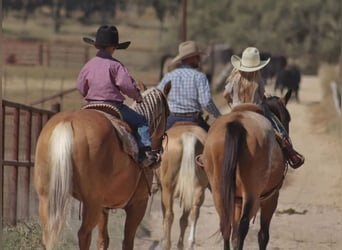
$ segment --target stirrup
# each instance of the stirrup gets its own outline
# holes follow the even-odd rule
[[[296,160],[294,163],[293,158],[295,157],[288,157],[287,161],[290,166],[295,169],[296,169],[303,165],[305,161],[305,160],[304,156],[300,154],[297,152],[295,152],[296,156],[295,155]]]
[[[150,151],[146,151],[144,156],[143,159],[140,160],[140,164],[144,167],[149,167],[153,169],[154,169],[160,166],[157,164],[161,161],[161,157],[160,153],[156,150],[152,150]]]

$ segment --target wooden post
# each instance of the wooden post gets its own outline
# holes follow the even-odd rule
[[[30,211],[30,194],[31,172],[31,166],[26,166],[22,168],[23,176],[23,194],[24,194],[22,202],[22,210],[23,216],[25,220],[29,219]],[[24,156],[24,160],[28,162],[29,163],[31,163],[31,156],[32,128],[32,112],[27,110],[26,113],[25,129],[25,133]]]
[[[9,209],[8,210],[8,219],[7,223],[12,226],[15,226],[17,222],[17,214],[18,192],[18,165],[13,165],[8,167],[9,171],[8,180],[8,188],[9,196],[8,205]],[[15,108],[13,112],[13,124],[12,122],[13,127],[12,142],[13,140],[12,151],[12,160],[14,161],[18,161],[19,157],[19,139],[20,117],[20,110],[19,108]]]
[[[89,54],[89,48],[90,50],[89,46],[85,46],[84,49],[85,47],[84,58],[84,64],[88,61],[90,57]]]
[[[182,22],[181,26],[182,34],[182,40],[183,42],[187,40],[187,28],[186,30],[187,23],[187,19],[186,21],[187,16],[186,11],[187,13],[187,2],[186,0],[182,0]]]
[[[61,104],[59,102],[55,102],[57,103],[53,103],[51,106],[51,110],[55,112],[56,112],[56,113],[61,111]]]
[[[39,43],[38,52],[39,50],[38,55],[39,65],[42,66],[43,66],[44,61],[43,60],[44,51],[42,50],[44,50],[44,46],[43,43]]]
[[[1,163],[0,168],[0,178],[1,182],[0,187],[0,232],[2,232],[3,224],[3,175],[3,124],[2,124],[4,120],[0,123],[0,136],[1,140],[0,147],[0,159]],[[4,117],[2,113],[3,112],[2,107],[2,88],[0,88],[0,103],[1,101],[0,110],[0,117],[2,118]],[[0,63],[0,79],[1,84],[0,84],[2,87],[2,78],[3,64],[3,60],[1,60]],[[3,50],[2,45],[3,43],[1,41],[0,46],[0,58],[3,58]],[[2,13],[2,0],[0,3],[0,9]],[[2,28],[0,28],[0,36],[2,39]],[[2,242],[2,236],[1,238],[2,233],[0,233],[0,242]],[[2,16],[4,15],[0,15],[1,22],[2,24]]]

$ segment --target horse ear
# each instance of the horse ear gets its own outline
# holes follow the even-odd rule
[[[146,85],[140,80],[136,80],[136,82],[138,89],[142,92],[146,91],[147,89]]]
[[[281,99],[285,106],[286,106],[291,97],[292,91],[292,89],[289,89],[285,95],[285,97],[284,95]]]
[[[165,84],[163,92],[164,92],[165,96],[168,96],[169,93],[171,88],[171,81],[170,81]]]

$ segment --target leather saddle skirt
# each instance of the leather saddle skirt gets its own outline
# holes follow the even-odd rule
[[[92,102],[83,106],[81,109],[92,109],[103,114],[111,123],[116,131],[121,142],[124,151],[128,154],[138,163],[138,156],[139,150],[137,142],[135,138],[132,133],[132,130],[128,124],[124,120],[123,122],[122,116],[120,112],[116,107],[109,103],[101,102]]]

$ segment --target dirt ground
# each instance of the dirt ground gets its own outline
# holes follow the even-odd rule
[[[314,108],[321,100],[321,88],[317,77],[309,76],[304,76],[302,80],[299,95],[301,102],[289,101],[288,108],[292,117],[290,125],[290,133],[292,141],[296,149],[306,157],[305,165],[296,170],[289,168],[283,187],[280,191],[279,204],[271,222],[268,250],[342,250],[342,166],[341,162],[342,148],[338,137],[327,134],[325,128],[313,123]],[[195,250],[219,250],[224,248],[219,231],[218,217],[209,191],[207,191],[205,201],[201,209],[197,229]],[[160,243],[162,236],[162,217],[160,201],[160,192],[157,192],[150,201],[150,213],[148,210],[136,235],[135,250],[162,250]],[[124,214],[123,210],[116,210],[110,217],[109,225],[110,235],[110,250],[121,250]],[[245,249],[250,250],[258,249],[257,238],[257,233],[259,229],[258,215],[254,223],[250,222],[250,228],[245,243]],[[176,201],[174,207],[175,216],[172,231],[172,249],[176,249],[179,232],[180,209]],[[80,221],[75,222],[75,231],[67,233],[77,245],[76,232]],[[96,249],[96,230],[94,230],[91,250]],[[229,111],[226,105],[220,105],[223,114]],[[185,244],[187,243],[188,231],[185,236]],[[223,101],[215,100],[218,105]],[[76,213],[75,218],[77,218],[77,208]]]
[[[304,155],[306,159],[305,165],[296,170],[290,169],[286,177],[284,185],[281,190],[278,207],[271,223],[270,238],[268,249],[272,250],[287,249],[313,250],[334,249],[342,249],[342,181],[341,146],[337,138],[327,134],[312,124],[312,118],[311,107],[321,100],[321,90],[317,78],[306,76],[302,81],[299,95],[301,100],[299,104],[292,100],[288,105],[292,118],[290,129],[291,137],[296,149]],[[197,228],[197,239],[196,250],[222,249],[223,244],[218,231],[218,218],[215,210],[210,192],[206,192],[205,204],[201,207],[201,212]],[[163,249],[158,244],[162,236],[162,216],[160,206],[160,193],[158,192],[153,198],[151,213],[147,213],[143,223],[151,230],[150,236],[142,236],[138,234],[135,244],[137,250]],[[245,249],[258,249],[257,240],[257,233],[259,229],[258,217],[253,224],[251,221],[250,229],[245,244]],[[176,201],[175,209],[175,218],[173,226],[173,249],[175,249],[179,230],[178,223],[180,210]],[[222,107],[223,112],[227,111]]]

